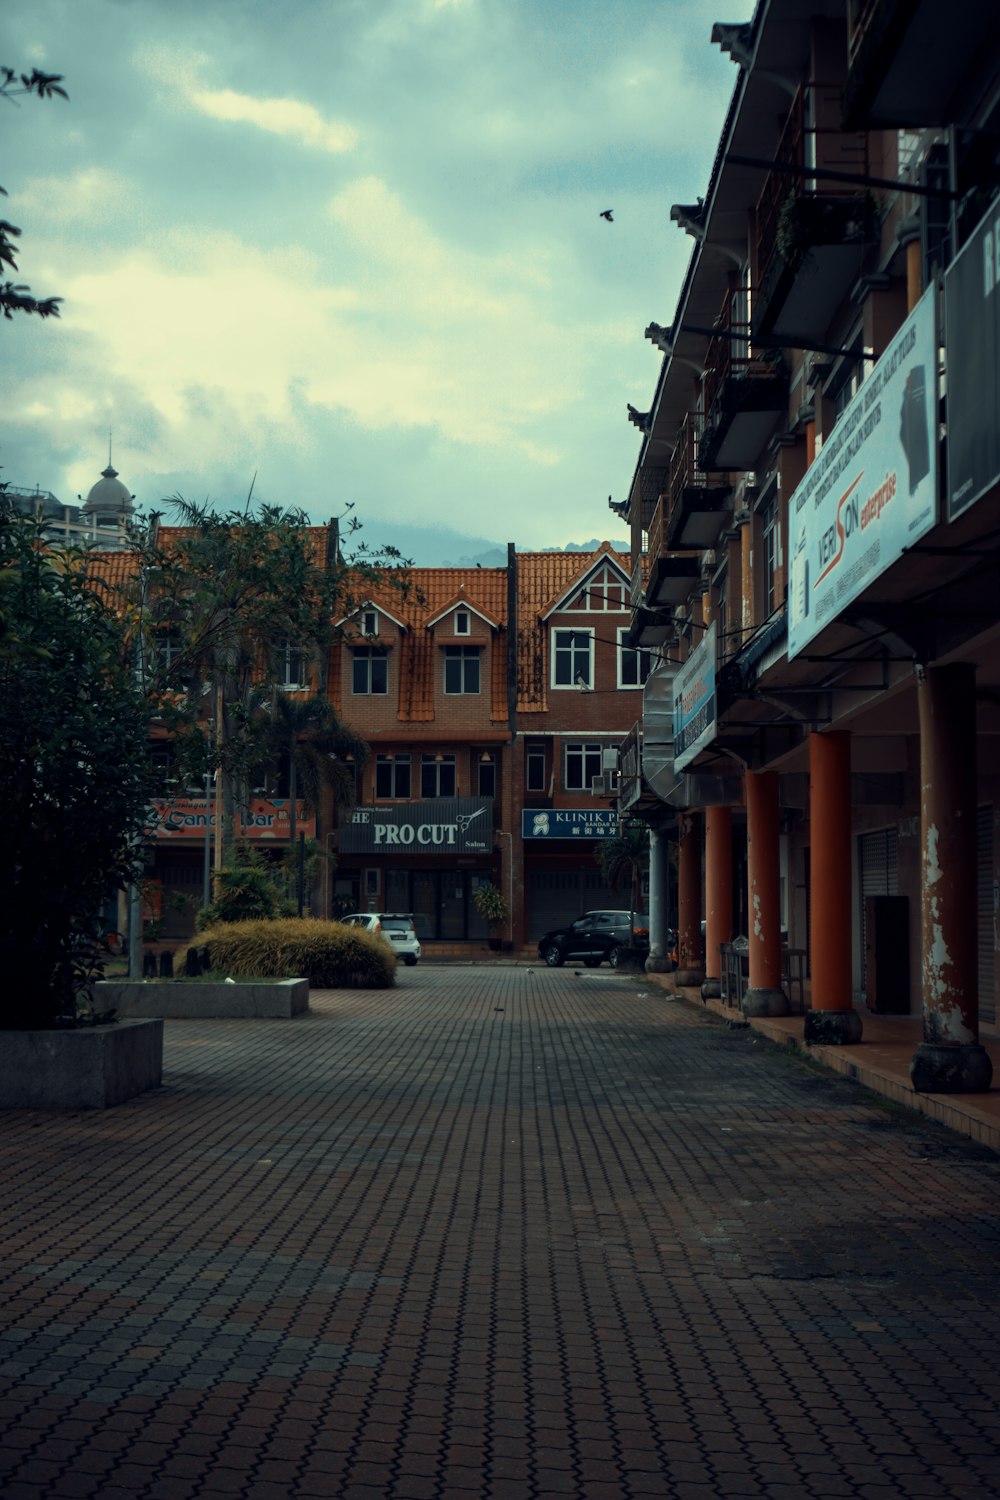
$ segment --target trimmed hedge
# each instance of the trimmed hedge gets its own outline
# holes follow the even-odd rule
[[[206,949],[210,968],[235,977],[265,977],[306,976],[312,988],[387,988],[395,985],[396,955],[383,940],[361,929],[319,919],[286,918],[270,920],[254,920],[218,925],[200,934],[192,950]]]

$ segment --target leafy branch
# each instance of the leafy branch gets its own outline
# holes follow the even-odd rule
[[[19,73],[7,66],[0,66],[0,98],[14,104],[17,95],[32,94],[44,100],[59,97],[68,99],[68,95],[61,85],[63,75],[46,73],[36,68],[30,74]],[[16,313],[34,314],[44,319],[59,316],[60,297],[36,298],[28,285],[8,280],[0,283],[0,311],[5,319],[12,320]],[[0,266],[16,271],[21,229],[7,220],[0,220]],[[7,196],[6,190],[0,186],[0,194]]]

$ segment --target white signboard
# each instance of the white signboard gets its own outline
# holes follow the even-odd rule
[[[796,656],[864,590],[937,522],[937,346],[934,310],[934,288],[930,288],[913,311],[841,417],[789,503],[789,539],[791,562],[788,613],[788,657]]]
[[[678,670],[674,682],[673,707],[673,749],[675,770],[679,771],[692,762],[703,747],[714,739],[716,732],[717,709],[716,701],[717,625],[714,621],[708,628],[698,647]]]

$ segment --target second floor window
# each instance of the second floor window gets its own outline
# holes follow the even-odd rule
[[[496,793],[496,758],[495,753],[485,752],[479,757],[477,774],[478,784],[478,795],[484,797],[494,797]]]
[[[546,756],[544,744],[536,745],[528,745],[526,751],[526,791],[536,793],[544,793],[546,789]]]
[[[764,567],[764,577],[762,583],[763,601],[765,615],[769,617],[779,604],[776,575],[782,564],[780,525],[777,498],[770,501],[760,512],[761,537]]]
[[[445,668],[444,689],[446,694],[480,694],[480,651],[477,647],[450,646],[445,648]]]
[[[456,795],[456,763],[454,755],[422,755],[421,762],[421,796],[426,799]]]
[[[411,758],[408,754],[398,755],[379,753],[376,758],[376,777],[375,794],[377,799],[408,799],[411,795]]]
[[[631,648],[623,643],[628,630],[621,628],[618,632],[619,670],[618,687],[629,688],[642,687],[652,667],[652,657],[650,652]]]
[[[353,692],[357,695],[385,695],[388,691],[388,662],[385,647],[354,647],[353,652]]]
[[[602,775],[602,747],[600,743],[588,742],[567,742],[565,749],[565,769],[564,784],[566,790],[577,791],[590,791],[593,779]]]
[[[553,633],[552,657],[553,665],[552,683],[556,688],[592,687],[592,660],[593,632],[583,629],[556,629]]]
[[[290,690],[304,689],[308,683],[307,665],[304,653],[292,644],[287,642],[283,652],[278,655],[278,682],[283,689]]]

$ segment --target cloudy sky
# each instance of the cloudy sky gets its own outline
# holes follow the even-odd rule
[[[622,536],[606,503],[627,493],[640,443],[625,406],[648,408],[661,358],[642,335],[648,321],[670,322],[692,243],[669,220],[669,205],[703,193],[736,69],[709,41],[716,0],[267,0],[5,0],[0,64],[64,73],[70,101],[6,103],[0,113],[4,215],[23,229],[19,280],[65,299],[60,321],[20,320],[0,326],[6,382],[0,410],[0,461],[4,478],[73,500],[99,477],[113,428],[115,465],[144,508],[176,493],[224,506],[244,500],[255,472],[258,498],[299,505],[320,522],[354,504],[369,545],[392,542],[421,565],[452,563],[513,540],[522,550]]]

